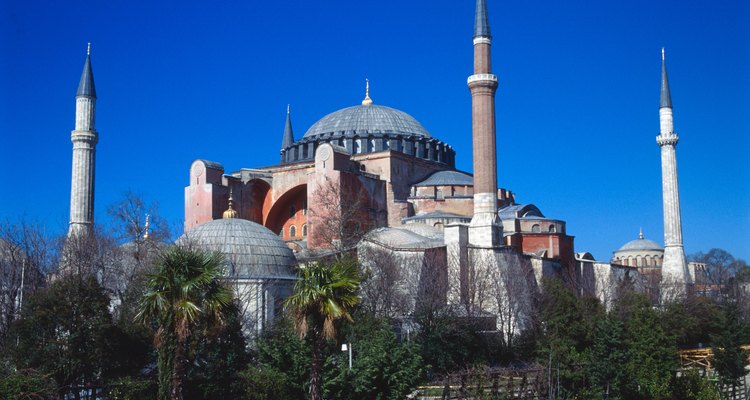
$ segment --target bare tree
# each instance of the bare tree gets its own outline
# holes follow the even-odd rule
[[[356,184],[357,176],[349,177],[353,184],[349,185],[350,190],[344,194],[339,186],[329,176],[324,176],[323,181],[318,184],[313,195],[313,200],[309,206],[311,233],[314,237],[314,242],[322,247],[332,247],[340,253],[355,246],[359,241],[373,226],[372,221],[377,221],[376,208],[372,206],[370,197],[363,186]],[[341,180],[348,175],[342,174]]]
[[[22,219],[16,222],[7,221],[0,225],[0,345],[3,340],[11,323],[19,317],[23,301],[38,288],[44,285],[45,275],[52,270],[57,258],[56,240],[41,226]]]
[[[107,212],[110,217],[114,234],[116,239],[121,242],[141,244],[149,240],[157,243],[169,241],[171,233],[167,222],[160,216],[158,202],[147,202],[142,195],[131,191],[126,191],[120,201],[111,205],[107,208]]]

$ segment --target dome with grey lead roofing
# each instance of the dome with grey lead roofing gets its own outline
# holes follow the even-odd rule
[[[418,183],[414,184],[414,186],[473,186],[473,176],[463,172],[447,170],[448,171],[439,171],[434,173],[424,180]]]
[[[657,243],[651,240],[639,238],[635,240],[630,241],[623,245],[617,252],[630,251],[664,251],[663,247]]]
[[[205,250],[222,252],[227,261],[229,277],[244,279],[295,279],[296,275],[294,270],[295,258],[292,252],[282,239],[264,226],[247,220],[235,218],[229,218],[210,221],[197,226],[181,237],[177,242],[186,242],[197,245]]]
[[[378,105],[360,105],[341,109],[323,117],[310,127],[303,137],[310,138],[325,135],[333,135],[331,136],[380,133],[385,134],[397,134],[409,136],[416,136],[430,138],[431,136],[427,131],[415,118],[404,112],[389,107]]]

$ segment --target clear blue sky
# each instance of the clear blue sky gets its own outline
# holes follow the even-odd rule
[[[96,218],[104,221],[106,207],[130,189],[160,203],[163,215],[180,225],[190,162],[199,157],[223,163],[228,171],[277,163],[287,103],[291,103],[296,138],[324,114],[361,102],[365,78],[370,78],[374,103],[398,108],[416,117],[432,134],[456,148],[459,169],[471,171],[470,98],[465,79],[472,71],[473,0],[283,1],[77,1],[3,0],[0,4],[0,98],[1,166],[0,219],[27,216],[62,231],[68,218],[71,153],[70,131],[74,128],[74,97],[89,40],[98,97],[96,127],[100,134],[96,169]],[[750,174],[748,164],[750,125],[750,7],[746,0],[620,1],[488,1],[493,40],[493,67],[501,82],[497,95],[498,184],[515,192],[519,202],[536,204],[546,216],[565,220],[579,252],[587,250],[603,261],[643,227],[646,237],[663,243],[660,158],[657,144],[660,48],[666,48],[677,130],[681,139],[677,148],[685,248],[688,253],[719,247],[750,260]]]

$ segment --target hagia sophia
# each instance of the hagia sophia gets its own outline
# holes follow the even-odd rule
[[[509,281],[526,279],[516,265],[528,266],[532,278],[528,283],[534,290],[543,276],[561,276],[581,291],[602,297],[620,282],[657,271],[683,293],[694,277],[686,262],[682,242],[675,150],[678,138],[673,128],[671,97],[663,54],[660,113],[661,129],[656,141],[661,148],[664,204],[665,246],[644,238],[643,233],[614,252],[611,260],[597,261],[588,253],[578,249],[562,218],[546,215],[535,204],[517,204],[513,191],[497,187],[495,97],[499,79],[492,73],[490,23],[485,0],[476,0],[473,42],[473,74],[467,79],[472,105],[473,172],[455,169],[456,150],[440,138],[440,127],[426,127],[406,112],[378,104],[367,82],[362,102],[323,116],[300,136],[295,136],[290,109],[279,135],[280,163],[270,166],[252,166],[227,172],[219,160],[196,159],[190,166],[184,194],[184,235],[178,240],[191,241],[207,249],[224,252],[228,262],[227,279],[234,284],[246,310],[246,331],[262,329],[281,309],[283,299],[290,294],[299,265],[335,251],[355,251],[366,268],[369,251],[387,252],[401,260],[417,260],[417,270],[404,272],[419,281],[415,291],[431,285],[443,292],[439,297],[450,304],[468,304],[477,283],[468,278],[480,275],[507,293]],[[94,127],[96,93],[91,62],[88,55],[76,98],[76,126],[73,132],[73,166],[71,196],[70,235],[80,234],[93,226],[95,150],[98,134]],[[482,305],[482,312],[494,313],[509,306],[497,300]],[[402,263],[403,268],[416,268],[409,263]]]

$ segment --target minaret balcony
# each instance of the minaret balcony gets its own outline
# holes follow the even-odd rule
[[[491,83],[496,85],[498,82],[498,77],[494,74],[475,74],[470,76],[469,76],[467,80],[467,84],[471,85],[473,83],[482,83],[486,82]]]
[[[661,135],[657,136],[656,141],[657,139],[657,143],[660,147],[663,146],[668,145],[675,146],[678,142],[679,138],[678,138],[677,134],[673,133],[672,134],[666,135]]]

